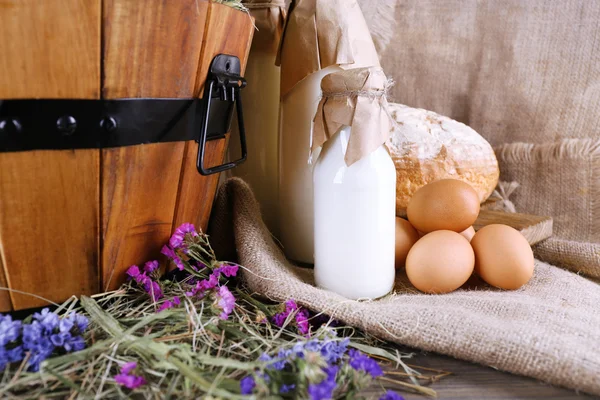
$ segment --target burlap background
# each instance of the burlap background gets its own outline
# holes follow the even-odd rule
[[[537,261],[534,276],[527,285],[516,291],[502,291],[490,289],[480,282],[472,281],[469,289],[462,289],[447,295],[430,295],[418,294],[406,284],[404,274],[399,272],[396,287],[396,294],[374,302],[356,302],[310,285],[312,271],[294,267],[288,263],[261,220],[259,207],[248,186],[236,177],[221,186],[215,203],[210,227],[211,241],[220,259],[236,259],[248,269],[243,271],[243,277],[251,289],[275,300],[282,301],[293,297],[300,304],[316,311],[322,311],[340,320],[391,341],[441,353],[589,393],[600,395],[600,286],[572,273]]]
[[[434,111],[465,123],[485,137],[497,150],[502,180],[521,183],[512,199],[518,211],[555,217],[555,237],[536,247],[536,255],[546,261],[599,277],[600,269],[600,2],[584,0],[549,1],[537,0],[359,0],[379,53],[384,71],[397,82],[390,95],[391,101]]]

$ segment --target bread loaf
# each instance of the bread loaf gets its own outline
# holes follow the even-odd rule
[[[390,103],[389,108],[393,118],[397,123],[387,144],[389,150],[397,171],[396,211],[398,215],[405,215],[409,200],[418,189],[430,182],[442,179],[457,179],[468,183],[475,189],[481,202],[485,201],[496,187],[499,176],[498,163],[493,150],[489,143],[475,131],[464,124],[433,112],[409,107],[400,104]]]

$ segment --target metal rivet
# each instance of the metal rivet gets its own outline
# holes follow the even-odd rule
[[[103,118],[100,122],[100,127],[106,131],[104,132],[110,133],[115,132],[118,126],[118,125],[116,121],[113,117],[108,116]]]
[[[0,120],[0,133],[10,134],[19,133],[21,132],[22,128],[21,124],[20,123],[17,119],[9,119],[5,120]]]
[[[59,132],[66,136],[72,135],[76,130],[77,126],[77,122],[74,117],[66,115],[58,118],[56,125]]]

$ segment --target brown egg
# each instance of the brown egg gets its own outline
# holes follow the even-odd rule
[[[409,252],[406,262],[406,273],[411,283],[419,290],[426,293],[447,293],[457,289],[467,281],[473,272],[475,259],[473,251],[468,241],[458,233],[446,230],[440,230],[425,235],[415,243]]]
[[[438,230],[450,230],[456,232],[462,232],[475,222],[480,210],[479,198],[476,191],[468,184],[459,180],[445,179],[427,184],[415,192],[408,205],[407,210],[408,221],[418,230],[426,233]]]
[[[470,242],[475,234],[476,233],[474,228],[472,227],[474,226],[470,226],[470,227],[459,233],[464,237]]]
[[[396,217],[395,244],[395,265],[397,269],[405,266],[405,262],[409,251],[412,247],[419,239],[418,233],[410,223],[404,219]]]
[[[523,235],[515,229],[506,225],[493,224],[484,227],[476,233],[471,241],[476,260],[475,271],[484,281],[493,286],[504,289],[517,289],[529,281],[533,274],[534,266],[534,257],[531,247]]]

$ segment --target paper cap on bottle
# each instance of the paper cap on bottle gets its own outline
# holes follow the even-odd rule
[[[387,92],[391,84],[380,67],[371,67],[346,70],[330,74],[324,77],[321,83],[323,94],[314,119],[313,135],[311,152],[320,147],[344,126],[352,126],[352,131],[345,156],[345,164],[350,165],[376,150],[389,139],[393,123],[388,109]]]

